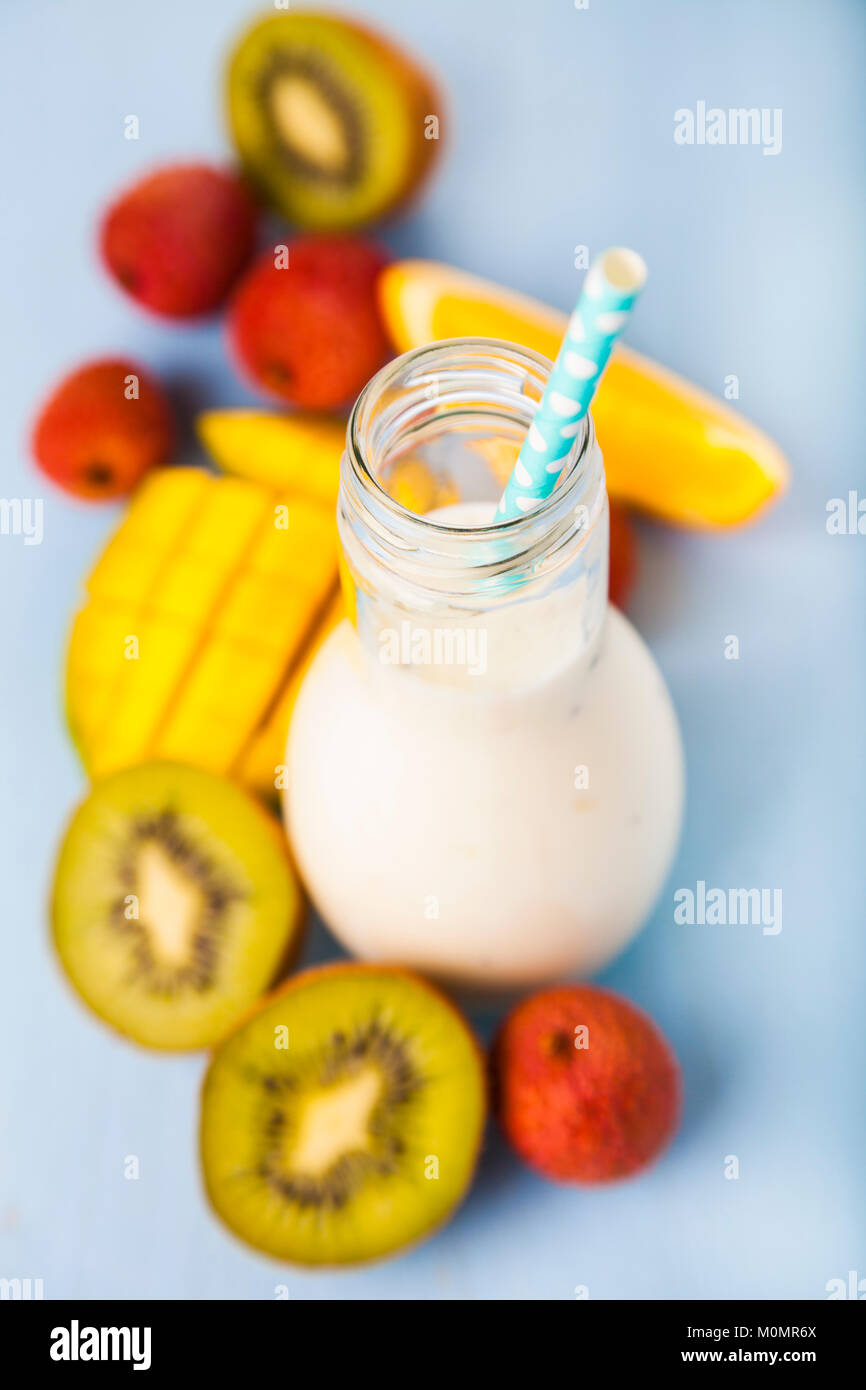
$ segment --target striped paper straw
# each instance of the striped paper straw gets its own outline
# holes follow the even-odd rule
[[[535,415],[500,502],[496,519],[515,518],[531,511],[553,491],[616,342],[622,332],[644,284],[648,268],[639,254],[624,248],[611,248],[597,258],[587,273],[577,305],[570,318],[566,334]]]

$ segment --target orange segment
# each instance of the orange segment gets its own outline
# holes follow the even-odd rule
[[[697,526],[725,526],[745,521],[786,488],[788,465],[780,450],[765,434],[719,400],[648,359],[620,345],[602,381],[593,411],[611,495],[674,523]],[[465,336],[504,338],[554,358],[564,334],[567,316],[536,300],[439,263],[408,260],[386,267],[379,281],[380,302],[389,333],[401,352],[443,338]]]
[[[552,359],[557,354],[567,316],[536,300],[441,263],[421,260],[404,260],[387,266],[379,278],[379,298],[388,331],[398,351],[403,352],[446,337],[481,336],[505,339],[531,348]]]
[[[674,522],[697,527],[728,526],[744,523],[787,488],[789,471],[786,459],[771,438],[721,402],[674,373],[621,345],[614,355],[592,408],[611,494],[633,506]]]

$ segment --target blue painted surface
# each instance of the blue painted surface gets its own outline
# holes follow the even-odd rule
[[[0,536],[3,604],[3,961],[0,977],[0,1275],[43,1277],[47,1297],[269,1298],[280,1282],[298,1299],[569,1299],[582,1283],[593,1298],[824,1297],[827,1280],[866,1269],[863,1210],[863,579],[866,538],[826,534],[826,500],[864,487],[861,396],[866,356],[855,304],[863,257],[864,10],[857,0],[717,0],[605,0],[579,11],[565,0],[412,6],[381,0],[362,12],[391,26],[443,71],[450,96],[451,151],[430,195],[387,238],[397,252],[437,256],[570,308],[579,282],[572,248],[625,242],[642,250],[652,273],[629,339],[719,394],[729,373],[739,376],[741,408],[777,437],[794,462],[794,491],[760,527],[724,536],[690,536],[648,526],[642,530],[643,584],[632,614],[666,671],[682,720],[689,765],[689,808],[683,845],[663,901],[638,942],[604,977],[655,1014],[684,1062],[688,1101],[683,1132],[666,1161],[638,1182],[599,1191],[558,1190],[525,1173],[492,1136],[478,1184],[457,1220],[433,1242],[397,1262],[346,1275],[292,1274],[240,1248],[205,1212],[195,1158],[196,1097],[203,1061],[144,1055],[113,1039],[69,995],[47,949],[44,907],[57,837],[83,782],[58,711],[64,634],[87,564],[115,517],[46,493],[43,545]],[[185,405],[248,400],[227,364],[218,326],[174,329],[142,316],[109,285],[93,253],[93,222],[105,197],[147,165],[177,156],[223,154],[218,71],[227,43],[252,10],[244,0],[151,0],[147,6],[7,0],[0,16],[0,88],[3,342],[0,387],[4,495],[42,495],[24,442],[34,403],[51,379],[82,357],[115,349],[132,353],[168,377]],[[675,926],[672,892],[702,879],[713,886],[781,888],[783,930]],[[697,104],[782,108],[783,151],[674,144],[674,111]],[[141,141],[123,140],[122,119],[140,116]],[[141,1180],[123,1180],[127,1154],[140,1156]],[[740,660],[723,659],[726,635],[739,636]],[[724,1180],[725,1157],[739,1157],[740,1179]],[[313,955],[333,950],[320,933]]]

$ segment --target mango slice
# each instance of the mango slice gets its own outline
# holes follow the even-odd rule
[[[769,437],[721,401],[640,354],[619,345],[609,366],[592,408],[611,496],[667,521],[691,527],[728,527],[748,520],[786,488],[789,470],[785,457]],[[473,336],[501,338],[525,345],[552,359],[558,353],[568,316],[538,301],[440,263],[409,259],[386,267],[379,280],[380,303],[388,331],[400,352],[443,338]]]
[[[197,469],[165,469],[153,474],[133,498],[129,511],[96,564],[87,584],[86,601],[72,625],[66,672],[66,703],[70,727],[88,771],[96,778],[152,758],[172,759],[216,772],[231,774],[265,796],[275,796],[275,764],[281,762],[300,669],[309,663],[320,639],[318,624],[337,587],[336,481],[317,498],[276,491],[250,479],[217,477]]]
[[[223,471],[266,484],[327,505],[335,503],[338,488],[340,460],[345,445],[346,423],[335,418],[308,414],[286,415],[249,409],[228,409],[203,412],[196,420],[196,428],[202,443]]]

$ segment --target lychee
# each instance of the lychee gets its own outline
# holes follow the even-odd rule
[[[379,315],[375,292],[376,280],[387,259],[382,251],[370,242],[347,236],[306,236],[264,253],[243,277],[231,302],[229,328],[231,343],[239,363],[254,384],[290,403],[309,409],[332,409],[350,402],[387,357],[389,346]]]
[[[254,249],[257,212],[252,195],[242,180],[233,173],[201,164],[171,166],[152,173],[128,189],[107,211],[101,229],[102,256],[112,276],[136,301],[158,314],[179,318],[207,315],[222,304]]]
[[[525,1162],[545,1176],[563,1182],[595,1183],[626,1177],[650,1163],[665,1148],[677,1128],[681,1103],[681,1073],[669,1045],[651,1020],[628,1001],[606,990],[586,985],[556,987],[536,993],[518,1004],[503,1023],[493,1047],[495,1101],[500,1122],[510,1143]]]
[[[139,366],[127,359],[93,361],[70,374],[56,388],[39,413],[33,432],[33,451],[40,468],[65,490],[82,499],[110,500],[130,493],[147,470],[168,460],[174,443],[174,426],[168,402],[159,384]]]

